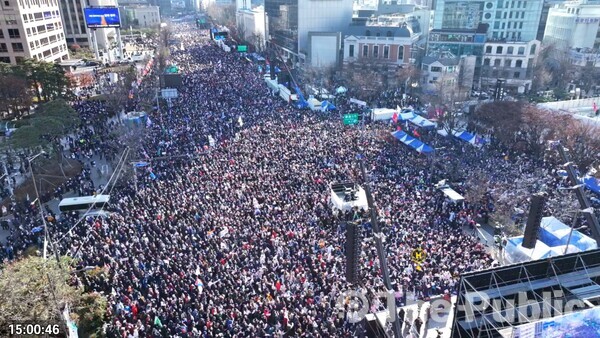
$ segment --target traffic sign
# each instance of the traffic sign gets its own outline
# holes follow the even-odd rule
[[[358,124],[359,120],[359,114],[347,114],[343,115],[343,124],[346,125],[351,125]]]

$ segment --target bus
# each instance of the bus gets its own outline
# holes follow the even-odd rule
[[[59,210],[62,212],[81,210],[96,209],[107,207],[109,204],[110,195],[97,195],[95,196],[84,196],[80,197],[66,198],[62,199],[59,205]]]

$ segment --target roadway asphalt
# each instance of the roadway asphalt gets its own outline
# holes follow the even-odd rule
[[[95,188],[99,190],[100,185],[105,186],[110,178],[114,170],[113,165],[109,163],[104,159],[102,159],[98,156],[93,156],[92,158],[83,160],[84,165],[90,165],[91,161],[95,161],[96,165],[92,167],[91,174],[91,178],[94,183]],[[45,203],[50,209],[53,213],[58,214],[60,213],[58,207],[60,201],[56,199],[53,199]],[[4,244],[6,243],[6,239],[10,232],[6,230],[0,229],[0,242]],[[73,191],[63,195],[64,198],[78,196]],[[12,218],[11,215],[7,217],[2,220],[9,220],[9,223]]]

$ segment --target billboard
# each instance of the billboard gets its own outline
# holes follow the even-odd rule
[[[514,328],[513,338],[551,338],[574,337],[600,338],[600,308],[597,307],[572,313],[558,317],[550,318],[537,322],[522,325]]]
[[[102,28],[121,27],[119,11],[117,7],[96,7],[94,8],[85,8],[84,11],[86,23],[88,28]]]

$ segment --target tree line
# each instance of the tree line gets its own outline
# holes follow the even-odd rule
[[[34,102],[37,103],[47,102],[59,98],[68,98],[71,94],[72,82],[60,65],[33,59],[27,59],[17,65],[12,65],[4,63],[0,63],[0,83],[9,85],[0,86],[0,113],[9,118],[20,117],[25,113]]]

